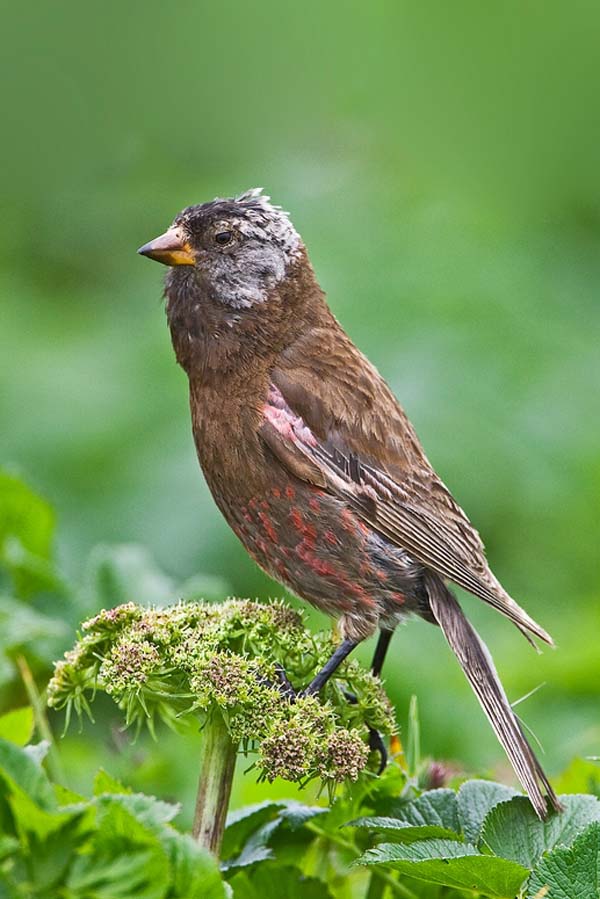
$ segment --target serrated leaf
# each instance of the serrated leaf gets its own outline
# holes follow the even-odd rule
[[[10,806],[18,834],[26,841],[32,833],[42,840],[47,839],[51,833],[61,828],[72,818],[79,814],[74,810],[59,809],[53,788],[38,761],[34,760],[28,752],[32,747],[23,749],[0,739],[0,793]]]
[[[506,801],[519,794],[513,789],[505,785],[490,781],[480,780],[470,780],[462,784],[457,795],[458,815],[461,829],[467,841],[477,845],[484,820],[491,809],[501,802]]]
[[[409,801],[395,803],[385,817],[395,819],[415,827],[428,826],[432,825],[460,834],[456,793],[450,789],[442,788],[424,792],[416,799]]]
[[[462,889],[472,890],[494,899],[512,899],[518,892],[529,871],[515,862],[491,856],[480,855],[472,845],[446,840],[427,840],[406,844],[383,844],[364,853],[355,863],[362,865],[383,865],[421,881]]]
[[[284,802],[263,801],[265,802],[249,805],[228,813],[222,847],[222,857],[227,858],[241,851],[242,847],[251,835],[262,827],[265,823],[274,819],[279,810],[284,807]]]
[[[266,860],[273,856],[273,851],[268,845],[270,838],[273,834],[281,825],[281,818],[277,817],[275,819],[268,821],[252,833],[244,843],[240,853],[234,857],[222,862],[222,870],[231,870],[237,868],[247,867]]]
[[[67,882],[70,896],[92,896],[99,899],[163,899],[169,883],[169,860],[166,852],[153,830],[146,826],[120,803],[109,797],[101,797],[96,801],[98,806],[98,829],[93,842],[88,852],[74,860]]]
[[[161,842],[167,853],[171,867],[171,884],[169,892],[169,899],[225,899],[226,895],[225,886],[221,878],[217,864],[213,856],[206,850],[201,847],[188,835],[180,834],[170,828],[165,828],[160,838]]]
[[[109,809],[114,803],[125,810],[138,822],[146,828],[155,832],[161,830],[163,826],[173,820],[180,810],[180,805],[165,802],[149,795],[138,793],[126,793],[124,794],[105,794],[98,797],[96,801],[100,810]]]
[[[581,832],[591,823],[600,820],[600,801],[594,796],[565,795],[559,798],[565,809],[561,814],[552,814],[547,821],[539,821],[528,799],[522,796],[513,797],[510,801],[499,804],[487,815],[482,831],[482,840],[496,855],[511,859],[529,868],[533,868],[544,852],[551,850],[557,845],[570,846]]]
[[[297,801],[267,801],[247,806],[229,813],[222,848],[222,857],[228,859],[235,854],[239,854],[254,834],[259,832],[264,835],[263,827],[270,822],[277,822],[277,826],[284,825],[292,831],[299,829],[310,819],[323,814],[328,814],[330,810],[317,806],[307,806]],[[252,863],[258,859],[254,850],[264,852],[266,844],[262,841],[258,847],[254,842],[252,855],[244,854],[245,863]],[[267,832],[269,836],[276,830],[275,826]],[[271,853],[265,853],[265,859]],[[249,857],[253,861],[248,862]]]
[[[363,817],[350,822],[347,826],[351,826],[370,829],[392,841],[407,843],[417,840],[437,838],[448,839],[460,841],[463,837],[453,830],[435,825],[415,826],[395,818],[383,817]]]
[[[585,830],[573,843],[571,847],[558,847],[541,859],[529,879],[526,895],[527,899],[593,899],[597,899],[600,894],[600,824],[594,823]]]
[[[124,850],[119,853],[95,853],[75,858],[67,880],[67,889],[71,891],[68,896],[92,896],[96,899],[163,899],[169,881],[168,862],[161,850],[148,848],[144,849],[124,846]]]
[[[82,795],[59,784],[53,784],[53,791],[58,803],[59,807],[81,805],[87,805],[91,807],[91,803]]]
[[[105,769],[100,768],[97,772],[94,778],[93,793],[94,796],[99,796],[103,794],[129,794],[133,791],[126,787],[118,780],[110,775]]]
[[[22,748],[0,739],[0,779],[4,780],[6,789],[10,790],[19,789],[41,808],[50,811],[56,810],[57,804],[52,787],[45,773],[38,763]]]
[[[300,828],[308,821],[318,816],[329,814],[329,809],[318,806],[308,806],[292,800],[283,802],[283,806],[278,813],[283,823],[289,830],[294,831]]]
[[[0,739],[3,739],[22,747],[29,742],[33,733],[34,725],[34,718],[33,709],[29,706],[25,706],[8,712],[0,717]]]
[[[79,852],[89,834],[93,832],[95,816],[90,806],[84,805],[62,822],[60,827],[54,828],[41,838],[28,836],[27,866],[35,897],[55,896],[55,889],[58,884],[63,884],[67,871],[73,859]]]

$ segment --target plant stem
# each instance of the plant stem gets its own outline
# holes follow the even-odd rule
[[[39,738],[48,742],[49,748],[47,759],[48,769],[53,780],[58,783],[64,784],[65,780],[53,735],[46,716],[44,704],[40,695],[28,662],[23,655],[18,655],[15,660],[31,706],[33,711],[34,720]]]
[[[215,709],[203,729],[200,762],[200,772],[192,834],[199,844],[218,856],[220,851],[225,823],[230,797],[237,752],[237,747],[232,741],[220,711]]]

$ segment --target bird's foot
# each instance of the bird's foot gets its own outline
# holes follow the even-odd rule
[[[291,683],[288,678],[284,668],[277,663],[275,667],[276,681],[275,687],[276,685],[283,696],[292,702],[296,700],[301,693],[301,691],[297,691]]]
[[[300,690],[296,690],[288,678],[284,668],[279,663],[275,666],[276,684],[282,695],[291,702],[295,702],[297,699],[317,694],[320,688],[320,684],[314,681],[304,688]],[[375,728],[369,727],[369,746],[371,750],[378,753],[380,757],[380,762],[378,767],[377,774],[381,774],[386,767],[388,756],[387,751],[382,736]],[[356,695],[349,691],[344,691],[345,698],[352,704],[356,704],[357,700]]]

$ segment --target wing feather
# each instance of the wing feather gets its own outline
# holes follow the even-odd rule
[[[345,500],[363,519],[393,543],[405,549],[426,567],[474,594],[507,616],[521,629],[552,645],[551,637],[504,590],[489,568],[480,536],[432,468],[405,413],[381,377],[340,328],[312,331],[284,353],[277,368],[272,373],[272,400],[279,411],[286,408],[291,425],[281,430],[265,419],[261,433],[267,445],[295,476],[323,487]]]

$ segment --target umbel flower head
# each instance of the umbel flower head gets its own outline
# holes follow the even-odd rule
[[[91,714],[90,701],[99,689],[109,694],[124,712],[127,725],[154,727],[156,719],[176,728],[190,718],[204,720],[218,712],[223,716],[234,744],[240,744],[244,752],[255,752],[259,778],[273,780],[277,777],[303,784],[317,777],[330,788],[345,780],[356,780],[369,763],[368,727],[389,735],[396,729],[392,709],[379,681],[354,661],[346,661],[317,697],[299,697],[292,703],[277,686],[276,667],[279,663],[297,688],[306,685],[329,657],[333,647],[331,634],[313,634],[304,627],[302,615],[279,601],[269,604],[231,599],[221,604],[183,603],[164,608],[148,608],[129,603],[101,613],[83,624],[83,634],[76,644],[56,666],[48,691],[50,707],[67,709],[67,723],[72,711]],[[357,701],[348,702],[347,693],[353,694]]]

